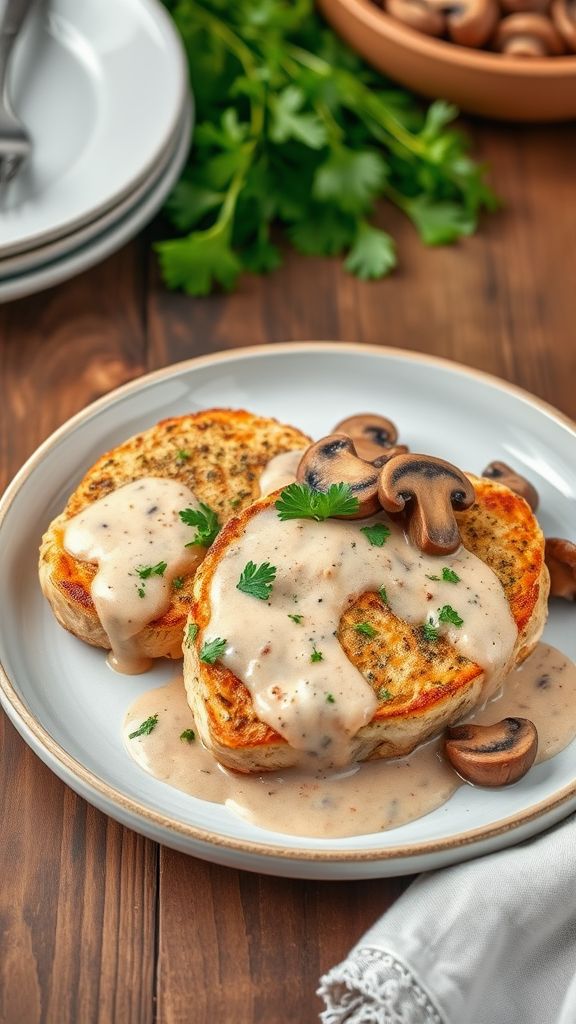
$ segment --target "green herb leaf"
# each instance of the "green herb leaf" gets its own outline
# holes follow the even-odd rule
[[[275,504],[279,518],[283,521],[298,518],[309,518],[318,521],[322,521],[332,516],[350,515],[358,510],[359,504],[358,500],[353,494],[349,485],[342,483],[331,485],[327,492],[316,491],[304,484],[295,483],[284,488]]]
[[[350,213],[364,213],[381,191],[387,176],[387,168],[382,156],[375,151],[369,150],[356,151],[339,144],[329,152],[327,159],[319,165],[314,176],[312,192],[314,197],[325,202],[334,202],[343,210]]]
[[[360,532],[364,533],[371,545],[379,547],[383,546],[391,532],[388,526],[382,523],[377,523],[368,527],[362,527]]]
[[[216,513],[207,505],[200,501],[198,510],[190,508],[180,511],[179,516],[183,523],[192,527],[197,527],[197,532],[195,536],[186,546],[187,547],[198,545],[209,547],[213,542],[221,529]]]
[[[185,639],[185,646],[189,649],[194,642],[198,634],[199,630],[199,626],[194,622],[187,624]]]
[[[227,639],[216,638],[213,640],[204,644],[200,652],[200,660],[205,663],[212,664],[224,653],[227,645]]]
[[[129,740],[143,735],[150,735],[150,734],[156,726],[158,722],[158,712],[143,721],[137,730],[129,734]]]
[[[167,285],[174,289],[182,288],[187,294],[194,296],[203,296],[209,294],[218,283],[226,290],[232,290],[242,269],[241,260],[231,248],[229,236],[217,224],[214,229],[192,233],[183,238],[156,243],[155,248],[159,256],[162,273]]]
[[[395,243],[389,234],[362,222],[359,226],[354,243],[345,262],[346,269],[353,273],[362,280],[377,279],[385,276],[395,268],[397,263]]]
[[[382,586],[379,590],[378,592],[380,597],[383,604],[388,605],[389,603],[386,590],[384,586]]]
[[[357,623],[354,627],[355,631],[370,638],[377,636],[377,631],[370,623],[366,622]]]
[[[319,662],[323,660],[323,656],[322,652],[318,651],[314,644],[310,659],[310,661],[313,663]]]
[[[425,244],[432,246],[449,244],[465,236],[473,234],[476,228],[477,219],[473,213],[454,202],[442,202],[423,195],[404,202],[404,209],[417,228],[420,235]]]
[[[389,690],[382,686],[378,691],[377,696],[378,701],[387,701],[393,698],[393,694]]]
[[[443,567],[442,572],[442,581],[456,584],[460,582],[460,578],[455,571],[451,570],[449,567]]]
[[[294,622],[297,624],[301,624],[303,620],[304,616],[301,614],[292,614],[288,613],[288,617]]]
[[[185,462],[191,458],[190,452],[183,450],[178,450],[176,457],[177,462]]]
[[[303,113],[302,108],[306,105],[307,98],[300,88],[294,85],[290,85],[277,95],[272,97],[270,101],[271,120],[270,129],[271,140],[276,143],[284,143],[291,139],[299,141],[309,148],[316,150],[322,148],[326,141],[326,128],[318,116],[312,113]]]
[[[450,623],[460,628],[463,624],[463,620],[454,608],[449,605],[444,605],[439,612],[439,621],[445,623]]]
[[[439,629],[433,622],[427,621],[422,626],[422,632],[425,640],[432,642],[437,640],[439,635]]]
[[[189,728],[183,731],[180,735],[180,740],[190,743],[194,742],[195,738],[195,733],[193,729]]]
[[[183,588],[184,582],[184,576],[179,576],[174,578],[172,582],[172,586],[174,590],[179,590]]]
[[[326,696],[326,703],[334,704],[336,702],[334,696],[330,693],[329,692]]]
[[[162,561],[153,566],[139,567],[136,568],[136,573],[141,580],[146,580],[153,576],[163,576],[167,566],[166,562]]]
[[[267,562],[261,563],[258,567],[254,562],[249,561],[243,570],[237,585],[237,589],[244,593],[264,601],[268,599],[272,590],[272,586],[276,576],[276,567]]]

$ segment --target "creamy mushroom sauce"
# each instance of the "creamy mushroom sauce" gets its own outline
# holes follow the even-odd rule
[[[179,512],[186,508],[198,508],[199,503],[187,487],[176,480],[157,478],[143,478],[119,488],[91,504],[67,523],[64,535],[64,548],[77,559],[99,566],[91,587],[92,600],[111,645],[110,665],[121,673],[137,674],[150,668],[151,660],[142,656],[137,636],[143,628],[163,615],[170,603],[172,581],[180,574],[187,574],[195,569],[205,551],[201,546],[185,547],[195,534],[179,519]],[[165,561],[166,567],[162,575],[152,574],[142,580],[136,569],[156,566]]]
[[[460,653],[485,670],[484,700],[493,693],[511,664],[518,633],[500,580],[484,562],[463,547],[443,558],[423,554],[408,541],[402,529],[382,513],[364,520],[329,520],[320,523],[302,519],[280,522],[274,506],[252,516],[240,538],[227,549],[216,568],[210,584],[210,621],[201,638],[204,643],[220,637],[228,642],[220,661],[245,683],[252,696],[256,714],[300,753],[303,764],[345,765],[351,761],[355,734],[372,719],[378,705],[374,691],[347,657],[336,636],[341,615],[361,595],[385,587],[389,605],[396,616],[411,624],[423,623],[448,603],[463,618],[462,627],[439,622],[440,631]],[[265,602],[236,589],[247,562],[273,564],[277,571],[270,599]],[[379,523],[384,523],[391,532],[382,546],[372,545],[363,530]],[[461,578],[457,584],[436,580],[445,565]],[[289,618],[291,613],[303,617],[299,624]]]
[[[259,483],[261,496],[267,495],[278,489],[283,488],[295,481],[297,469],[306,448],[292,451],[284,452],[274,457],[268,462],[260,476]]]
[[[225,805],[234,813],[260,827],[287,834],[325,838],[376,833],[414,820],[444,803],[458,787],[464,784],[442,757],[439,740],[425,745],[405,759],[357,764],[340,771],[311,775],[295,769],[258,775],[243,776],[220,766],[197,738],[191,743],[179,739],[183,731],[196,728],[186,700],[182,677],[178,677],[167,685],[144,693],[131,705],[124,722],[124,742],[129,753],[149,774],[194,797]],[[469,719],[479,724],[491,724],[509,716],[527,717],[535,723],[539,736],[538,764],[562,750],[576,735],[576,666],[559,651],[540,643],[530,658],[507,676],[501,694]],[[159,721],[151,733],[131,740],[127,737],[144,721],[157,713]]]

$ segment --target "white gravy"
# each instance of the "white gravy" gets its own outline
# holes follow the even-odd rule
[[[226,805],[233,813],[263,828],[287,834],[326,838],[374,833],[395,827],[422,816],[445,802],[458,787],[464,784],[441,756],[439,740],[425,745],[406,758],[353,765],[341,771],[310,774],[294,769],[258,775],[243,776],[220,766],[197,738],[191,744],[179,738],[183,731],[195,727],[181,676],[166,685],[141,695],[128,710],[124,725],[124,742],[129,753],[144,770],[173,787],[200,799]],[[509,716],[527,717],[535,723],[539,736],[538,764],[562,750],[576,735],[576,665],[555,649],[540,643],[531,657],[507,676],[500,696],[471,718],[477,723],[490,724]],[[129,733],[136,731],[142,722],[157,713],[159,721],[151,733],[129,740]]]
[[[250,518],[243,535],[227,551],[216,568],[210,588],[211,618],[201,640],[226,639],[227,645],[221,659],[248,687],[258,716],[301,753],[303,764],[345,765],[351,760],[351,746],[355,733],[372,719],[378,704],[374,692],[344,652],[335,634],[342,614],[363,593],[376,592],[384,585],[391,611],[410,624],[424,623],[431,616],[458,652],[485,669],[484,700],[492,696],[510,665],[518,632],[500,581],[486,564],[463,547],[443,558],[428,556],[409,543],[402,529],[382,513],[367,520],[328,520],[321,523],[300,519],[280,522],[274,506]],[[261,600],[237,590],[237,584],[248,561],[275,565],[277,572],[269,600]],[[384,522],[391,532],[382,547],[371,544],[361,528]],[[438,612],[448,604],[464,619],[461,627],[438,621]],[[442,567],[450,567],[461,580],[457,583],[430,580],[430,576],[442,577]],[[302,616],[298,624],[289,615]]]
[[[295,482],[297,469],[306,448],[292,451],[284,452],[272,458],[265,467],[260,476],[259,482],[261,497],[270,494],[274,491]]]
[[[111,646],[110,664],[119,672],[135,674],[150,668],[151,660],[141,655],[137,636],[145,626],[162,616],[169,606],[172,582],[178,575],[193,572],[205,551],[204,547],[186,545],[194,536],[193,530],[179,519],[179,512],[186,508],[198,508],[198,501],[186,486],[176,480],[157,478],[143,478],[119,488],[88,506],[68,522],[64,535],[64,545],[68,553],[80,560],[97,564],[98,569],[91,588],[92,599]],[[167,563],[162,575],[152,573],[145,579],[137,571],[163,563]]]

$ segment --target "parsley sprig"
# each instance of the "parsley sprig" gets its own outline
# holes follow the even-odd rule
[[[362,532],[372,546],[383,547],[391,532],[389,527],[383,523],[377,523],[370,526],[360,528]]]
[[[454,625],[458,628],[462,626],[464,621],[455,609],[449,605],[444,605],[439,612],[439,622],[448,623]]]
[[[450,582],[448,583],[456,584],[460,582],[460,578],[457,573],[448,567],[443,567],[441,576],[427,574],[425,577],[433,581]]]
[[[204,503],[200,502],[198,509],[185,509],[179,512],[179,516],[182,522],[189,526],[197,528],[197,532],[193,539],[184,546],[188,547],[199,545],[208,547],[213,543],[221,528],[217,515],[209,506]]]
[[[162,577],[164,574],[168,564],[164,561],[160,561],[155,565],[136,567],[135,572],[141,582],[136,584],[138,594],[141,599],[145,598],[146,593],[145,588],[145,581],[154,576]]]
[[[142,722],[138,729],[129,734],[129,739],[132,739],[141,736],[150,734],[156,726],[158,722],[158,713],[156,713]]]
[[[258,567],[253,561],[248,561],[242,572],[239,580],[237,584],[237,589],[244,593],[265,601],[269,598],[276,575],[276,567],[267,562],[261,563]]]
[[[396,265],[395,242],[389,234],[371,223],[377,198],[385,196],[410,219],[426,245],[448,244],[474,232],[481,208],[495,208],[495,199],[485,182],[485,169],[470,158],[466,138],[449,127],[458,112],[450,104],[438,100],[425,112],[407,92],[389,83],[340,42],[315,11],[313,0],[237,0],[231,5],[218,0],[164,0],[176,19],[187,53],[197,112],[193,154],[169,202],[168,212],[180,236],[156,245],[166,284],[202,296],[219,286],[231,290],[243,271],[269,272],[282,264],[281,249],[271,239],[272,226],[278,223],[301,253],[319,255],[346,254],[346,269],[363,279],[378,278],[390,273]]]
[[[214,640],[204,643],[199,656],[201,661],[210,665],[214,664],[216,660],[221,657],[225,650],[227,645],[227,640],[222,638],[215,638]]]
[[[275,504],[280,520],[284,521],[297,518],[306,518],[322,521],[333,516],[344,516],[352,514],[358,510],[359,504],[358,499],[353,495],[350,485],[342,483],[332,484],[326,492],[317,491],[304,484],[293,483],[284,488]]]

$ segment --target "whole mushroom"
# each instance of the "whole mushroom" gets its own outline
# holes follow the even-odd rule
[[[425,0],[386,0],[386,10],[391,16],[410,27],[427,35],[435,37],[441,36],[445,33],[446,23],[444,16],[440,11],[436,10]]]
[[[576,544],[562,538],[546,538],[545,545],[545,561],[550,574],[550,596],[563,598],[572,601],[576,601]]]
[[[436,9],[442,12],[445,18],[449,37],[453,42],[466,47],[482,47],[492,37],[500,16],[498,0],[448,0],[429,0],[430,4]]]
[[[461,540],[453,509],[463,510],[470,507],[475,499],[474,487],[466,476],[455,466],[441,459],[421,454],[399,455],[387,463],[380,472],[378,495],[382,507],[391,514],[397,514],[406,510],[409,516],[408,533],[414,544],[422,551],[431,554],[445,554],[453,552],[459,547]]]
[[[538,735],[534,724],[528,719],[509,717],[493,725],[485,726],[466,724],[452,727],[447,730],[444,746],[446,757],[461,776],[474,784],[487,787],[495,787],[510,784],[522,778],[532,766],[538,750]]]
[[[511,14],[503,19],[498,26],[494,40],[494,48],[503,53],[520,57],[543,57],[551,55],[562,55],[565,51],[563,39],[549,18],[542,14],[532,12]]]
[[[576,53],[576,0],[552,0],[550,11],[553,23],[563,39],[567,47],[571,52]]]
[[[537,510],[539,502],[539,496],[534,486],[525,478],[505,463],[498,461],[491,461],[482,472],[482,477],[496,481],[506,486],[511,490],[525,499],[533,511]]]
[[[371,462],[377,459],[389,458],[391,452],[408,451],[407,446],[397,446],[398,432],[396,426],[392,421],[380,415],[369,413],[362,413],[343,419],[334,428],[334,433],[343,433],[350,437],[354,443],[356,451],[359,457],[367,461]]]
[[[354,443],[346,434],[334,433],[311,445],[304,453],[297,470],[297,480],[318,491],[327,491],[331,485],[343,482],[349,485],[354,496],[358,499],[359,505],[357,512],[347,518],[361,518],[366,517],[379,510],[378,489],[379,470],[358,456]]]

